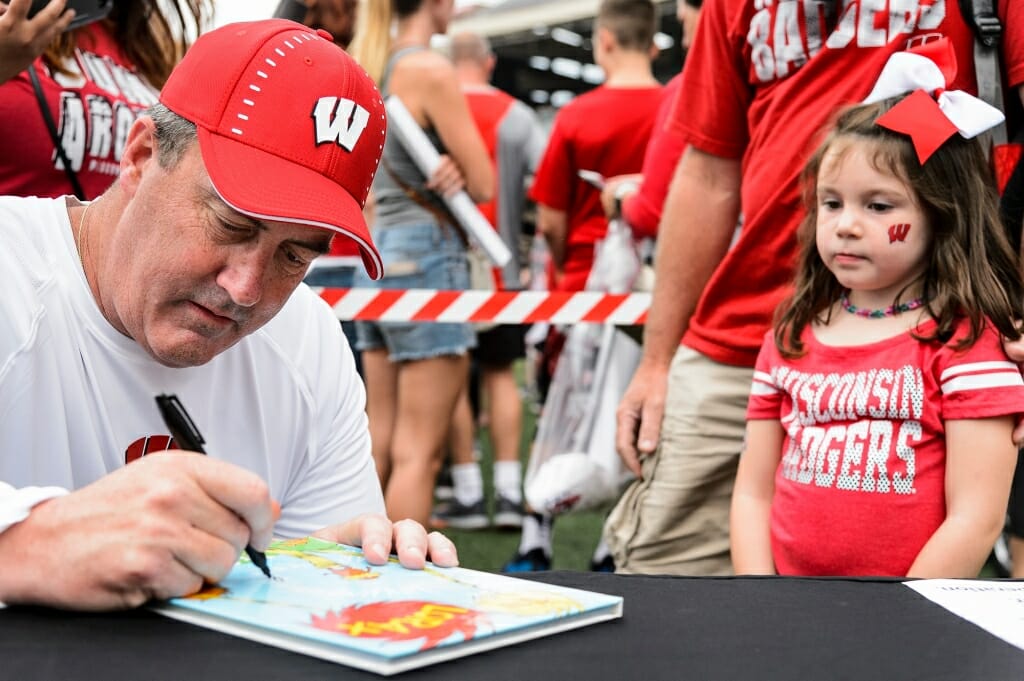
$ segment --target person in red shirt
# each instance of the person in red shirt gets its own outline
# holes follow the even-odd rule
[[[600,197],[606,214],[609,219],[620,215],[630,227],[636,239],[655,238],[669,184],[685,145],[685,139],[676,127],[667,123],[681,89],[682,73],[674,77],[665,85],[663,98],[646,151],[641,173],[609,177]],[[677,0],[677,17],[682,27],[681,47],[687,51],[692,43],[699,17],[702,0]]]
[[[801,219],[799,171],[814,145],[816,134],[839,106],[864,100],[890,54],[946,36],[953,42],[959,68],[951,88],[976,91],[973,56],[974,36],[955,1],[914,0],[898,10],[863,1],[812,3],[763,3],[752,0],[706,0],[699,29],[684,68],[682,91],[687,94],[674,111],[673,121],[689,143],[672,180],[660,228],[654,293],[645,328],[643,358],[618,410],[616,449],[639,478],[623,495],[606,522],[605,533],[619,571],[629,573],[729,574],[729,507],[737,464],[744,439],[746,407],[757,353],[776,306],[790,290],[797,247],[796,228]],[[1006,32],[1002,48],[1010,86],[1024,84],[1024,5],[1001,0],[997,10]],[[740,214],[744,223],[732,244]]]
[[[593,38],[595,62],[607,73],[602,85],[570,102],[556,114],[550,138],[530,193],[538,205],[537,227],[546,239],[555,269],[554,290],[583,291],[593,260],[595,242],[606,234],[607,222],[600,201],[600,192],[578,176],[580,170],[594,171],[605,177],[640,172],[646,147],[662,97],[662,88],[651,72],[655,11],[650,0],[605,0],[598,11]]]
[[[0,157],[0,195],[55,197],[73,193],[80,199],[92,199],[102,193],[119,175],[119,162],[130,126],[141,112],[157,102],[158,91],[190,43],[186,36],[200,34],[210,10],[206,1],[159,3],[154,0],[114,0],[108,17],[64,32],[74,13],[61,11],[64,3],[53,1],[31,19],[26,18],[30,0],[12,0],[0,18],[0,55],[4,55],[0,87],[0,133],[4,152]],[[19,58],[12,55],[12,42],[26,30],[38,34],[33,58],[23,51]],[[65,165],[54,141],[56,136],[69,165]],[[53,121],[52,132],[43,110]],[[48,43],[41,42],[43,37],[52,37]]]
[[[1000,220],[995,187],[978,134],[1002,120],[1000,111],[952,91],[936,96],[928,80],[918,77],[930,69],[943,83],[938,64],[921,54],[897,54],[891,59],[868,103],[843,112],[807,165],[807,213],[793,294],[783,305],[774,331],[767,333],[758,356],[748,410],[747,446],[740,460],[731,512],[732,557],[736,572],[795,575],[877,575],[926,578],[976,578],[1002,528],[1017,454],[1010,433],[1024,403],[1024,379],[1002,349],[1001,336],[1019,340],[1018,320],[1024,318],[1024,281]],[[953,129],[924,147],[920,130],[938,123]]]

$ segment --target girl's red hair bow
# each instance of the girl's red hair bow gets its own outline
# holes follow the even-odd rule
[[[924,164],[931,155],[954,134],[958,133],[966,139],[970,139],[996,126],[1005,119],[1002,112],[966,92],[944,90],[956,71],[955,56],[946,38],[929,44],[921,53],[908,51],[895,53],[890,57],[873,89],[863,103],[871,103],[908,93],[912,93],[875,121],[878,125],[910,137],[920,162]]]

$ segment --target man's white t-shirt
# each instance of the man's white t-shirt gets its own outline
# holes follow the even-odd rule
[[[5,198],[0,198],[0,530],[25,517],[32,504],[63,490],[79,489],[140,456],[167,448],[170,437],[153,398],[160,393],[177,394],[205,439],[208,455],[240,465],[262,477],[283,509],[274,534],[285,537],[301,536],[328,525],[385,509],[372,458],[365,409],[365,391],[340,327],[328,306],[302,284],[273,320],[203,366],[181,369],[163,367],[105,320],[88,288],[72,235],[65,199]]]

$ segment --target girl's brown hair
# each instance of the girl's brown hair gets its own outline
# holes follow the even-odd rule
[[[971,346],[982,332],[987,318],[1002,335],[1013,340],[1022,337],[1017,325],[1024,316],[1024,286],[1018,260],[1009,243],[998,213],[998,197],[989,165],[978,139],[966,140],[956,133],[921,165],[909,137],[876,125],[876,120],[903,97],[868,105],[855,106],[841,113],[803,171],[805,217],[798,232],[801,244],[794,294],[779,307],[773,336],[781,354],[792,359],[806,352],[800,337],[805,328],[814,321],[827,322],[844,289],[822,260],[816,246],[817,200],[817,179],[824,157],[831,151],[842,153],[841,144],[867,144],[874,169],[897,176],[904,182],[927,217],[931,229],[932,241],[921,283],[927,311],[938,322],[934,334],[916,337],[923,341],[948,342],[960,317],[969,320],[969,333],[955,346],[960,350]],[[899,303],[903,292],[892,302]]]
[[[112,9],[105,21],[117,43],[140,74],[155,88],[160,89],[191,43],[191,39],[202,32],[211,13],[211,0],[114,0]],[[46,62],[57,71],[66,73],[63,63],[75,53],[77,34],[88,29],[81,28],[63,34],[48,47],[44,54]]]

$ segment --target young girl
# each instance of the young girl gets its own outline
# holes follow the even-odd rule
[[[1017,453],[1010,439],[1015,415],[1024,409],[1024,381],[1003,353],[1000,336],[1020,338],[1015,320],[1024,319],[1024,289],[1016,260],[1000,225],[995,192],[980,144],[955,133],[932,153],[918,152],[910,137],[883,126],[902,130],[919,126],[920,109],[908,115],[904,97],[856,107],[842,114],[806,168],[808,214],[801,232],[804,240],[794,295],[782,306],[774,332],[767,334],[758,359],[748,410],[747,448],[740,461],[731,514],[732,556],[736,572],[802,575],[906,575],[916,577],[976,577],[1002,527]],[[943,116],[933,101],[925,115]],[[905,99],[920,103],[921,90]]]

